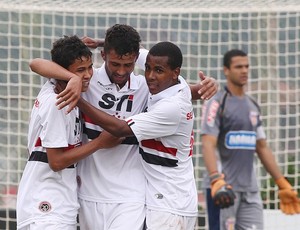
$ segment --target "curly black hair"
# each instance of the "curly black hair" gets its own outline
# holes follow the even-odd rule
[[[53,46],[51,50],[51,55],[52,61],[67,69],[67,68],[75,62],[76,59],[81,60],[82,57],[90,58],[92,57],[92,53],[88,47],[75,35],[71,36],[63,36],[65,37],[59,39],[53,43]]]
[[[115,25],[109,28],[106,32],[105,40],[104,45],[104,50],[107,54],[110,50],[114,49],[117,54],[121,56],[127,54],[138,54],[139,52],[140,45],[141,39],[139,33],[132,27],[128,25],[122,24],[115,24]]]

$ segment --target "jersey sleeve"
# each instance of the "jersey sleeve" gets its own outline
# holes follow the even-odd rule
[[[158,105],[152,110],[148,112],[138,114],[125,119],[132,130],[138,141],[149,139],[153,139],[174,134],[178,128],[179,122],[181,118],[181,110],[178,104],[170,101],[171,100],[166,100]]]
[[[201,127],[201,135],[208,134],[208,135],[212,135],[217,137],[220,131],[220,101],[216,98],[218,97],[213,97],[213,98],[205,102],[202,107]]]
[[[145,70],[145,64],[147,56],[149,51],[147,49],[141,48],[139,51],[139,55],[137,60],[136,63],[139,68],[143,70]]]
[[[266,135],[264,130],[263,125],[262,119],[260,114],[259,112],[258,118],[257,133],[256,132],[257,138],[257,140],[262,139],[266,139]],[[258,106],[259,110],[260,112],[260,109]]]
[[[180,75],[179,74],[178,80],[180,81],[180,85],[181,84],[184,86],[183,89],[182,89],[189,99],[190,100],[192,100],[192,96],[190,87],[189,85],[184,78]]]
[[[57,99],[50,98],[52,99],[48,99],[44,105],[40,114],[41,118],[41,122],[42,128],[40,136],[42,142],[42,146],[44,147],[51,148],[58,148],[67,147],[68,145],[68,137],[69,132],[68,128],[67,117],[71,115],[69,114],[65,114],[65,110],[58,110],[58,109],[55,104],[56,100]]]

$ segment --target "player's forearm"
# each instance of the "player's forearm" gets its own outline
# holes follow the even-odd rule
[[[54,78],[56,79],[68,81],[69,80],[76,75],[68,71],[68,70],[53,62],[45,59],[37,58],[31,61],[29,65],[32,71],[38,74],[47,78]]]
[[[216,138],[208,135],[203,135],[202,138],[202,152],[205,165],[208,172],[210,174],[217,172],[218,172],[217,160],[216,153],[215,139]]]
[[[257,143],[257,147],[256,151],[258,155],[258,156],[265,168],[268,173],[276,180],[283,176],[279,168],[275,158],[271,150],[267,145],[268,144],[264,143],[266,141],[262,141]]]
[[[192,100],[197,100],[201,99],[201,94],[200,96],[199,91],[200,89],[199,84],[189,84],[190,90],[191,90]]]
[[[84,145],[65,151],[62,149],[47,149],[47,153],[48,157],[49,165],[52,170],[56,172],[64,169],[74,164],[88,156],[97,150],[103,147],[104,148],[105,143],[101,142],[100,142],[96,139],[93,140]]]
[[[140,69],[145,70],[145,66],[146,58],[147,56],[149,51],[146,49],[141,47],[139,50],[139,54],[138,58],[136,62],[136,64]]]
[[[113,135],[117,137],[122,137],[131,136],[133,135],[132,131],[125,121],[123,120],[118,119],[96,108],[87,102],[83,99],[80,99],[77,104],[77,105],[83,113],[87,114],[92,121]]]

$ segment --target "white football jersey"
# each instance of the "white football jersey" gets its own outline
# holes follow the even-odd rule
[[[146,182],[142,168],[140,154],[138,154],[138,143],[135,137],[131,137],[126,139],[119,145],[109,149],[101,149],[84,159],[78,163],[79,193],[79,197],[84,200],[96,202],[111,203],[138,202],[145,203],[145,186]],[[135,114],[141,113],[146,108],[149,91],[144,77],[140,75],[138,76],[132,73],[129,80],[123,88],[119,89],[117,85],[111,82],[106,73],[104,63],[102,67],[95,69],[88,90],[84,93],[82,93],[82,97],[97,108],[120,119],[124,119]],[[82,114],[85,121],[83,141],[91,140],[98,136],[103,129],[96,125],[89,119],[88,114]]]
[[[43,221],[59,222],[67,224],[74,224],[78,213],[79,205],[77,197],[77,193],[76,170],[74,165],[61,171],[55,172],[49,167],[48,160],[45,148],[64,148],[68,149],[81,145],[82,135],[82,128],[80,120],[78,107],[76,108],[67,115],[65,113],[66,109],[58,110],[55,104],[57,100],[54,91],[54,84],[50,80],[45,83],[35,101],[31,114],[28,136],[28,146],[29,158],[24,170],[19,186],[17,198],[17,224],[19,229],[38,220]]]
[[[143,159],[143,166],[147,181],[146,192],[146,204],[148,209],[160,211],[164,211],[184,216],[197,216],[197,193],[194,176],[194,172],[192,159],[193,137],[193,125],[194,117],[190,90],[185,81],[180,77],[181,83],[173,86],[155,95],[150,96],[148,106],[147,112],[132,116],[126,120],[140,143],[140,153]]]

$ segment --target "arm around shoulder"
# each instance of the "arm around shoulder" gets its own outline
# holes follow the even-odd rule
[[[54,78],[56,79],[68,81],[69,80],[76,75],[70,72],[66,69],[59,65],[49,60],[44,59],[40,58],[36,58],[32,60],[31,60],[29,64],[31,70],[36,73],[47,78]]]

